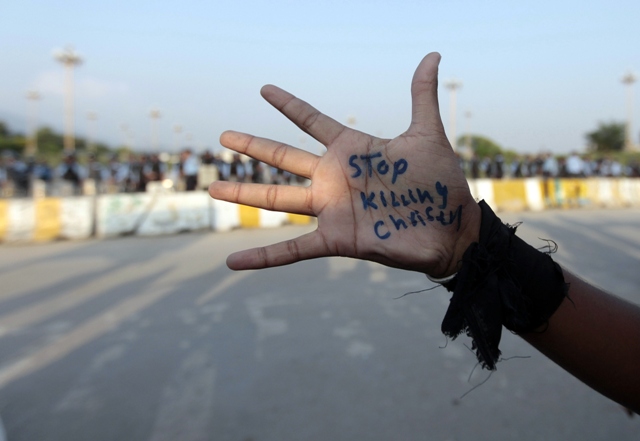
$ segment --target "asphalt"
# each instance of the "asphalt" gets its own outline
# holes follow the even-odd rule
[[[230,251],[293,237],[311,228],[291,226],[277,229],[188,234],[154,238],[130,238],[0,247],[0,414],[8,440],[224,440],[247,441],[288,440],[567,440],[638,440],[640,418],[629,418],[619,406],[581,384],[517,337],[505,332],[501,346],[504,359],[491,376],[477,367],[466,338],[448,342],[438,330],[450,297],[442,288],[401,297],[405,293],[431,287],[425,276],[348,259],[330,258],[262,271],[233,273],[223,263]],[[592,282],[640,304],[640,209],[560,211],[501,215],[505,222],[523,221],[518,233],[531,242],[545,244],[539,238],[555,239],[559,246],[555,259]]]

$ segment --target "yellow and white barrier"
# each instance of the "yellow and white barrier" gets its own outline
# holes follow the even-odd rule
[[[93,210],[93,197],[70,197],[65,198],[21,199],[0,201],[0,241],[13,242],[49,241],[59,239],[85,239],[91,237],[93,230],[94,215]]]
[[[122,194],[76,197],[29,199],[0,199],[0,242],[25,242],[64,239],[82,239],[92,237],[112,237],[126,235],[154,235],[173,234],[184,231],[209,229],[218,232],[239,228],[273,228],[288,224],[307,224],[313,221],[311,217],[270,211],[211,199],[206,191],[175,193],[169,192]],[[495,211],[536,210],[583,207],[619,207],[640,206],[640,179],[619,178],[559,179],[545,179],[532,178],[499,180],[481,179],[469,181],[470,190],[476,199],[484,199]]]

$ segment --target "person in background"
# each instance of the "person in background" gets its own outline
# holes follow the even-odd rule
[[[88,174],[87,178],[93,180],[95,187],[97,193],[103,193],[105,190],[106,181],[108,178],[108,172],[105,168],[97,159],[96,154],[90,154],[88,158],[87,168],[88,170]]]
[[[229,171],[228,180],[232,182],[244,182],[246,174],[246,170],[244,165],[239,154],[238,153],[234,153],[232,161],[229,167]]]
[[[573,151],[566,159],[565,164],[567,177],[574,178],[581,177],[585,176],[584,166],[584,162],[577,152]]]
[[[199,165],[197,157],[195,156],[190,148],[186,148],[181,152],[180,172],[180,176],[185,182],[185,191],[193,191],[197,188],[198,180],[198,171]]]
[[[148,160],[144,166],[144,173],[146,182],[154,182],[161,181],[165,178],[166,170],[166,166],[160,159],[158,154],[155,153],[150,155]]]
[[[126,183],[129,172],[129,164],[120,162],[117,154],[113,154],[110,158],[106,169],[107,171],[107,193],[117,193],[126,191]]]
[[[72,185],[73,191],[76,195],[81,193],[82,184],[87,177],[86,171],[77,161],[77,159],[74,153],[67,153],[64,158],[63,162],[56,168],[56,177]]]
[[[476,152],[473,152],[472,158],[470,159],[469,170],[471,179],[478,179],[480,178],[481,168],[481,162]]]

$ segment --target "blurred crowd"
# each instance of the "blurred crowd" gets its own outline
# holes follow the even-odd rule
[[[619,177],[640,177],[640,164],[636,161],[624,165],[610,155],[595,158],[588,154],[580,155],[575,151],[564,157],[556,157],[549,153],[544,153],[536,155],[521,155],[517,156],[507,163],[502,154],[498,154],[491,158],[487,157],[481,158],[474,154],[470,159],[466,160],[460,157],[460,164],[468,178],[472,179],[485,178],[501,179],[506,178],[525,178],[532,177],[555,178]]]
[[[199,156],[187,148],[176,155],[162,154],[130,154],[125,162],[117,154],[101,161],[94,155],[88,154],[81,163],[75,154],[66,154],[59,165],[52,167],[46,161],[20,158],[11,152],[4,152],[0,158],[0,196],[5,197],[91,195],[95,194],[144,192],[157,189],[183,191],[206,189],[210,183],[217,180],[273,184],[308,185],[307,180],[248,157],[227,151],[217,154],[207,151]],[[481,158],[475,155],[468,159],[460,158],[460,164],[469,179],[488,178],[494,179],[538,177],[548,178],[589,177],[640,177],[640,165],[636,162],[624,165],[610,156],[595,158],[574,152],[564,157],[555,157],[551,153],[518,156],[507,162],[502,154]]]
[[[0,158],[0,196],[5,197],[86,195],[114,193],[129,193],[162,190],[190,191],[206,189],[210,183],[218,180],[274,184],[307,185],[307,180],[253,159],[236,154],[214,154],[208,151],[199,156],[188,148],[181,151],[179,155],[159,154],[130,154],[126,161],[121,160],[118,155],[112,155],[105,161],[101,161],[93,154],[88,154],[82,163],[75,154],[65,154],[60,164],[54,167],[43,161],[19,158],[11,152],[4,152]]]

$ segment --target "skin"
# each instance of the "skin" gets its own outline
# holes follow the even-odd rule
[[[393,139],[377,138],[342,125],[291,94],[271,85],[262,88],[261,95],[302,130],[326,146],[326,154],[320,156],[274,141],[228,130],[221,135],[221,144],[230,149],[311,180],[309,188],[244,183],[214,182],[209,189],[211,196],[217,199],[273,210],[316,216],[319,227],[313,232],[285,242],[238,252],[228,256],[227,265],[234,270],[259,269],[289,264],[308,259],[331,256],[343,256],[374,261],[388,266],[421,272],[439,278],[453,274],[458,270],[461,257],[470,244],[478,240],[481,214],[443,129],[437,97],[439,53],[430,53],[418,65],[411,84],[412,119],[407,131]],[[549,321],[548,328],[543,332],[521,336],[555,362],[593,388],[636,412],[640,412],[640,319],[640,308],[608,294],[565,271],[565,278],[571,285],[569,293],[571,301],[565,300]],[[420,228],[410,228],[396,232],[383,241],[373,233],[375,222],[390,215],[408,221],[407,212],[400,207],[381,207],[377,210],[364,210],[360,194],[411,188],[434,189],[437,180],[448,187],[448,207],[463,207],[460,227],[431,222]],[[349,157],[379,152],[390,165],[402,158],[408,162],[407,170],[391,186],[389,175],[381,175],[374,169],[371,176],[354,178],[354,169],[349,166]]]

